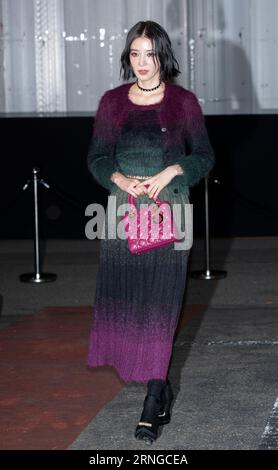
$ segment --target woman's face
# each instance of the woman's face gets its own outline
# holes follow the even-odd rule
[[[130,63],[134,73],[139,80],[147,82],[149,81],[156,82],[157,77],[159,79],[160,64],[158,59],[155,55],[154,49],[152,47],[151,39],[143,37],[139,37],[134,40],[131,44],[130,51]],[[148,72],[143,74],[139,72],[141,69]]]

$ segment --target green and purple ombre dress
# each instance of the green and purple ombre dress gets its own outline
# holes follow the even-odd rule
[[[214,161],[214,154],[208,138],[203,116],[195,95],[179,86],[167,83],[163,99],[159,104],[141,106],[132,103],[128,97],[128,89],[132,84],[125,84],[105,93],[98,108],[88,159],[89,168],[96,181],[110,191],[105,218],[105,238],[101,239],[99,265],[97,274],[92,326],[89,343],[88,362],[89,367],[112,365],[125,382],[135,381],[144,383],[151,379],[165,379],[167,375],[173,348],[173,340],[181,310],[187,275],[187,263],[190,250],[176,249],[174,244],[168,245],[135,255],[130,253],[126,239],[108,237],[110,221],[108,207],[116,201],[116,210],[122,203],[127,203],[128,193],[123,191],[109,179],[111,175],[116,169],[126,175],[151,177],[173,163],[180,163],[185,175],[177,175],[159,194],[159,199],[182,205],[181,230],[186,229],[184,206],[189,203],[189,188],[209,173]],[[152,204],[154,200],[144,195],[136,198],[136,204],[145,203]],[[190,156],[185,155],[185,139],[192,150]],[[121,221],[121,216],[117,215],[116,222]]]

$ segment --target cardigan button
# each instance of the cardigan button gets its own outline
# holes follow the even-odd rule
[[[161,129],[162,132],[166,132],[167,130],[168,129],[164,127],[162,128]]]
[[[174,193],[178,193],[178,189],[176,187],[174,190]]]

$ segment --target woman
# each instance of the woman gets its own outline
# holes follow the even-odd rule
[[[189,201],[189,188],[209,173],[214,163],[214,153],[209,141],[203,115],[196,96],[190,91],[170,81],[180,73],[167,33],[158,23],[151,21],[140,21],[128,31],[125,48],[121,56],[121,71],[125,80],[135,76],[136,82],[124,84],[105,92],[100,101],[95,120],[94,130],[88,156],[88,167],[96,181],[110,192],[105,219],[105,236],[100,243],[100,261],[96,284],[93,321],[89,345],[88,366],[112,365],[126,383],[133,381],[148,384],[140,420],[135,431],[135,437],[151,444],[157,437],[158,426],[170,422],[170,407],[173,397],[171,385],[167,375],[172,352],[173,340],[180,313],[186,281],[187,263],[190,249],[175,249],[174,243],[135,255],[129,251],[127,241],[117,235],[113,238],[106,234],[113,229],[109,209],[116,200],[116,209],[126,202],[129,194],[135,197],[137,208],[142,203],[153,204],[156,198],[185,206]],[[185,230],[185,211],[181,210],[181,231]],[[122,216],[116,214],[116,223],[120,222]]]

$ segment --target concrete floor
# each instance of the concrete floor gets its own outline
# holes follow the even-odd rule
[[[170,377],[173,383],[175,398],[171,423],[161,428],[160,435],[151,449],[278,449],[277,426],[277,398],[278,394],[277,373],[278,345],[277,328],[278,286],[278,238],[263,238],[214,239],[211,243],[211,269],[222,269],[227,271],[227,278],[214,281],[201,281],[188,278],[185,300],[187,304],[207,305],[202,316],[193,319],[177,336],[174,347]],[[86,240],[51,240],[42,245],[42,271],[56,273],[58,277],[55,282],[37,285],[22,283],[19,279],[20,274],[33,271],[33,242],[28,240],[18,241],[0,241],[1,276],[0,281],[0,324],[2,328],[14,321],[33,315],[47,306],[81,306],[92,305],[95,287],[95,278],[98,266],[99,242]],[[136,424],[139,420],[146,389],[138,384],[130,384],[105,406],[68,449],[150,449],[145,444],[134,439],[133,435]],[[204,268],[204,240],[195,240],[190,257],[189,272]]]

